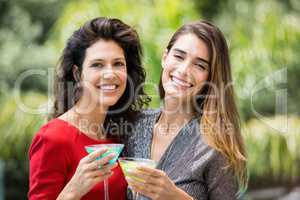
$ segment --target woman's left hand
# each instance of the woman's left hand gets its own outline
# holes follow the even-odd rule
[[[137,170],[128,174],[131,177],[135,177],[133,178],[127,178],[127,181],[134,191],[139,193],[152,199],[153,200],[186,200],[191,200],[192,198],[190,197],[183,191],[174,184],[166,174],[163,170],[154,169],[146,167],[138,167]],[[139,181],[142,180],[144,181]]]

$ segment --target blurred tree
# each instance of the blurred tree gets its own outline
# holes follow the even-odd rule
[[[300,100],[299,92],[296,89],[300,83],[299,77],[300,73],[300,61],[298,54],[300,47],[300,14],[299,16],[300,3],[291,0],[283,5],[283,1],[275,0],[236,1],[228,0],[226,5],[214,20],[221,30],[225,32],[230,48],[234,79],[240,106],[244,119],[249,119],[253,117],[269,116],[279,114],[283,115],[289,113],[299,114]]]
[[[250,175],[250,188],[256,188],[288,185],[295,185],[299,184],[300,178],[300,134],[300,118],[293,116],[279,116],[267,118],[263,121],[256,119],[251,119],[248,123],[244,124],[243,129],[249,160],[248,160]]]
[[[0,138],[1,136],[0,145],[1,146],[0,153],[0,160],[5,162],[4,174],[5,198],[11,200],[27,199],[28,185],[28,152],[32,137],[41,125],[45,122],[45,118],[40,115],[35,115],[25,110],[28,109],[37,109],[46,104],[47,102],[47,97],[37,93],[29,92],[21,96],[20,99],[15,98],[14,92],[18,91],[8,92],[5,93],[2,93],[0,100],[1,113],[0,114]],[[19,101],[22,101],[21,105]]]
[[[53,24],[56,20],[66,1],[50,0],[39,1],[35,0],[0,0],[0,97],[0,103],[2,110],[0,114],[0,130],[1,142],[0,159],[5,162],[5,184],[5,199],[27,199],[28,183],[28,168],[27,155],[32,136],[37,130],[43,122],[41,116],[35,115],[31,115],[19,109],[13,99],[12,89],[15,85],[18,78],[20,78],[22,73],[29,70],[37,70],[44,69],[47,73],[47,68],[52,67],[55,63],[55,50],[43,45],[48,37],[49,31]],[[47,78],[36,75],[31,76],[24,80],[21,90],[37,90],[47,92]],[[46,97],[42,95],[33,93],[28,93],[21,97],[25,98],[26,104],[32,107],[37,106],[42,102],[46,101]]]
[[[200,0],[194,0],[196,7],[196,8],[199,12],[206,20],[210,20],[211,21],[216,17],[218,16],[221,11],[222,11],[223,7],[225,7],[229,0],[204,0],[198,1]]]
[[[48,0],[41,1],[33,0],[1,0],[0,3],[0,78],[0,84],[6,84],[10,88],[14,87],[15,81],[24,71],[34,69],[46,69],[53,66],[55,63],[55,54],[54,50],[44,45],[44,41],[48,38],[48,33],[53,24],[56,20],[64,5],[68,1]],[[42,91],[46,91],[47,87],[47,83],[44,77],[35,76],[31,76],[26,79],[22,85],[22,89],[26,90],[31,89],[36,89]]]

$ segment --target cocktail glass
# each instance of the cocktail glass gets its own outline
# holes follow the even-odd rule
[[[154,160],[148,159],[139,158],[127,157],[121,157],[123,158],[119,158],[119,162],[126,179],[129,178],[134,179],[138,181],[143,181],[136,177],[132,176],[131,176],[127,173],[135,171],[137,167],[143,166],[151,168],[155,168],[157,164]],[[133,200],[138,200],[139,194],[136,192],[132,191],[133,193]],[[130,186],[129,187],[130,189]]]
[[[95,150],[106,149],[108,150],[99,157],[96,160],[101,159],[107,156],[112,153],[116,154],[115,155],[115,157],[109,161],[109,164],[114,164],[117,160],[124,147],[124,145],[122,144],[98,144],[94,145],[91,145],[85,146],[85,149],[89,154],[95,151]],[[105,200],[109,200],[109,191],[108,180],[105,179],[104,182],[104,188]]]

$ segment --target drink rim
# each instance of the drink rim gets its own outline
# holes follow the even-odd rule
[[[152,163],[156,165],[157,164],[156,161],[155,161],[151,159],[140,158],[130,157],[121,157],[120,156],[119,161],[130,161],[128,162],[133,161],[141,161],[147,163]]]
[[[100,144],[86,145],[85,148],[102,148],[109,147],[107,148],[112,147],[124,147],[124,144],[112,143],[110,144]]]

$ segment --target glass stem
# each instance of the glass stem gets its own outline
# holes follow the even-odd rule
[[[105,200],[109,200],[109,192],[108,179],[105,179],[104,182],[104,188],[105,196]]]
[[[133,200],[138,200],[139,197],[139,193],[137,192],[133,192]]]

